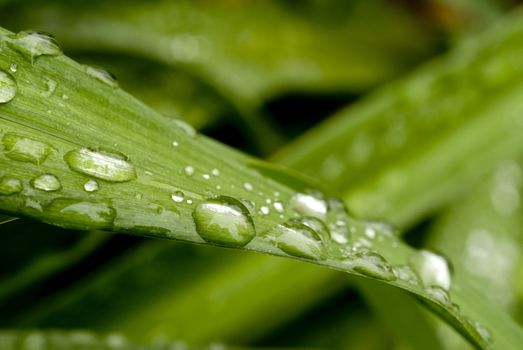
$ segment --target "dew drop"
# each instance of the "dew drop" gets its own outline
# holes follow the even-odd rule
[[[86,70],[87,74],[113,88],[114,88],[118,87],[118,83],[116,78],[113,74],[109,72],[104,69],[97,67],[86,66]]]
[[[85,191],[90,192],[95,192],[99,190],[99,186],[97,182],[94,180],[91,179],[84,183],[83,187]]]
[[[183,121],[178,119],[174,119],[175,124],[188,136],[192,138],[194,138],[197,134],[195,129],[189,124]]]
[[[302,215],[307,216],[312,216],[324,220],[327,213],[327,202],[322,198],[318,195],[307,194],[301,193],[296,193],[291,199],[291,206],[293,210]]]
[[[432,286],[425,288],[425,292],[440,303],[446,306],[451,304],[450,296],[449,295],[448,291],[438,286]]]
[[[283,213],[284,211],[284,206],[283,202],[279,201],[275,201],[273,204],[274,209],[279,213]]]
[[[18,193],[22,191],[23,189],[23,185],[21,181],[19,179],[7,176],[4,176],[0,178],[0,195],[10,195]]]
[[[16,34],[8,36],[7,43],[11,48],[19,52],[27,59],[34,63],[35,59],[43,55],[47,55],[52,56],[61,55],[62,51],[56,39],[51,35],[46,33],[30,31],[23,31]]]
[[[415,285],[419,284],[419,277],[410,266],[406,265],[402,265],[400,266],[396,266],[394,267],[394,271],[397,275],[398,279],[404,282]]]
[[[488,344],[492,344],[492,335],[489,329],[479,322],[471,320],[467,320],[467,321],[473,328],[475,333],[481,338],[484,343]]]
[[[178,147],[179,145],[180,144],[176,141],[172,141],[172,146],[174,147]]]
[[[252,191],[253,189],[253,185],[247,182],[245,183],[243,184],[245,185],[243,185],[246,190],[248,191]]]
[[[80,201],[76,199],[68,198],[56,198],[46,209],[49,221],[52,221],[58,218],[64,219],[64,216],[68,222],[68,226],[75,229],[80,229],[84,230],[89,229],[108,229],[112,227],[112,224],[116,216],[116,210],[111,207],[109,203],[103,202]]]
[[[266,215],[270,214],[270,208],[267,206],[261,206],[260,209],[260,213],[264,215]]]
[[[220,171],[217,169],[215,168],[211,170],[211,174],[214,176],[218,176],[220,175]]]
[[[17,64],[11,64],[10,69],[10,70],[12,73],[16,73],[18,68]]]
[[[278,225],[267,233],[266,237],[276,245],[280,249],[287,254],[298,257],[310,259],[319,260],[324,258],[324,247],[320,235],[314,229],[304,224],[299,218],[293,218],[282,224]]]
[[[225,196],[212,198],[198,204],[193,211],[193,216],[197,231],[201,238],[208,242],[223,246],[234,247],[243,247],[253,239],[255,235],[255,231],[254,224],[247,208],[239,201],[233,198]]]
[[[56,81],[52,80],[47,80],[47,90],[41,93],[42,96],[47,98],[51,97],[54,93],[56,89],[57,84]]]
[[[351,266],[354,271],[358,272],[367,276],[382,280],[389,281],[395,280],[397,278],[393,271],[391,267],[387,262],[384,257],[379,254],[369,251],[363,251],[353,255],[349,260]]]
[[[15,97],[17,90],[17,85],[14,79],[11,75],[1,70],[0,71],[0,104],[6,103],[10,101]]]
[[[205,173],[206,174],[202,174],[202,177],[206,180],[210,180],[210,175]]]
[[[36,189],[43,191],[50,192],[57,191],[61,189],[61,184],[57,177],[51,174],[43,174],[31,180],[31,185]]]
[[[183,202],[184,198],[184,193],[180,191],[177,191],[171,195],[171,198],[174,202],[179,203]]]
[[[420,278],[424,286],[429,287],[436,286],[448,290],[451,285],[451,272],[449,264],[445,258],[441,256],[426,250],[420,250],[410,257],[409,262],[410,265]]]
[[[68,152],[63,158],[71,169],[80,173],[98,178],[104,180],[112,182],[124,182],[136,179],[136,174],[134,166],[129,161],[127,158],[121,155],[110,152],[98,151],[86,148],[82,148]]]
[[[191,176],[193,175],[195,171],[193,167],[191,166],[186,166],[184,169],[184,171],[187,176]]]

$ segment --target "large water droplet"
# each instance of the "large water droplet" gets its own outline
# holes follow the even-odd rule
[[[127,158],[121,155],[110,152],[98,151],[86,148],[83,148],[71,151],[66,154],[64,158],[70,168],[80,173],[108,181],[113,182],[124,182],[132,180],[136,178],[136,173],[134,167]]]
[[[69,227],[77,229],[108,229],[112,227],[112,224],[116,215],[115,209],[110,206],[109,203],[101,202],[80,201],[72,198],[59,198],[54,200],[46,209],[49,220],[52,221],[59,217],[63,222],[64,218],[64,213]]]
[[[396,276],[393,271],[391,267],[387,262],[383,256],[374,252],[368,251],[363,251],[353,255],[349,260],[351,266],[354,271],[358,272],[367,276],[382,280],[389,281],[395,280]]]
[[[289,255],[310,259],[319,260],[324,258],[324,247],[319,233],[318,233],[312,228],[305,224],[301,218],[293,218],[282,224],[278,225],[267,233],[266,236],[269,240],[276,244],[277,247]]]
[[[2,140],[4,147],[6,156],[11,159],[19,161],[33,163],[38,165],[44,162],[47,157],[51,152],[51,147],[45,143],[13,133],[6,133]]]
[[[119,86],[116,77],[111,73],[101,68],[97,67],[86,66],[86,71],[89,75],[102,82],[114,88]]]
[[[0,104],[9,102],[15,97],[17,90],[17,86],[16,82],[13,77],[9,74],[1,70],[0,71]]]
[[[302,215],[307,216],[312,216],[324,220],[327,213],[327,202],[318,195],[312,194],[296,193],[291,199],[290,204],[293,210]]]
[[[7,176],[4,176],[0,178],[0,195],[9,195],[18,193],[22,191],[23,189],[23,185],[21,181],[19,179]]]
[[[209,199],[198,204],[193,211],[193,216],[198,234],[206,241],[219,245],[233,247],[240,247],[244,246],[254,238],[255,234],[254,224],[247,208],[239,201],[233,198],[224,196]]]
[[[36,189],[44,191],[49,192],[57,191],[61,189],[61,184],[57,177],[51,174],[43,174],[31,180],[31,185]]]
[[[451,272],[449,264],[445,258],[441,256],[426,250],[420,250],[410,257],[409,263],[420,278],[424,286],[428,287],[437,286],[446,290],[450,289],[451,283]]]
[[[58,43],[53,36],[42,32],[27,31],[23,31],[14,35],[10,35],[7,40],[8,45],[13,49],[21,53],[21,54],[32,62],[38,57],[42,55],[47,55],[52,56],[61,55],[62,51]]]

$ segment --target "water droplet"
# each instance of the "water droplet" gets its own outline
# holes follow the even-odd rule
[[[175,193],[171,195],[171,199],[175,202],[179,203],[183,202],[184,198],[184,193],[180,191],[176,191]]]
[[[243,185],[246,190],[248,191],[252,191],[253,189],[253,185],[247,182],[245,183],[243,184],[245,185]]]
[[[266,234],[267,239],[275,243],[278,248],[290,255],[310,259],[319,260],[324,258],[324,248],[319,234],[313,229],[305,224],[299,219],[294,218],[289,220],[283,224],[278,225]]]
[[[11,75],[1,70],[0,71],[0,104],[9,102],[15,97],[17,90],[17,85],[14,79]]]
[[[280,201],[275,201],[273,204],[274,209],[279,213],[283,213],[284,211],[284,206],[282,202]]]
[[[60,221],[67,220],[67,226],[71,228],[84,230],[91,229],[108,229],[112,227],[112,224],[116,216],[116,211],[108,203],[102,202],[80,201],[76,199],[68,198],[56,198],[46,209],[46,210],[49,221],[55,220],[60,217]]]
[[[56,89],[57,83],[53,80],[47,80],[47,90],[41,93],[42,96],[47,98],[51,97],[54,93]]]
[[[398,266],[394,267],[394,270],[399,280],[409,283],[409,284],[418,285],[420,281],[419,282],[419,277],[410,266],[406,265],[400,265],[402,266]]]
[[[187,199],[186,202],[188,204],[192,204],[193,202],[191,199]]]
[[[31,185],[36,189],[44,191],[49,192],[57,191],[61,189],[61,184],[57,177],[51,174],[43,174],[31,180]]]
[[[136,178],[136,174],[134,166],[130,163],[128,159],[122,155],[110,152],[98,151],[86,148],[82,148],[68,152],[64,157],[64,159],[70,168],[75,171],[104,180],[112,182],[124,182],[132,180]]]
[[[173,147],[178,147],[179,145],[180,144],[176,141],[173,141],[172,144]]]
[[[23,185],[21,181],[19,179],[7,176],[4,176],[0,178],[0,195],[9,195],[18,193],[22,191],[23,189]]]
[[[363,251],[353,255],[348,261],[352,267],[353,270],[367,276],[382,280],[388,281],[392,281],[397,278],[393,271],[391,267],[387,262],[384,257],[377,253],[369,251]]]
[[[94,192],[99,190],[99,186],[97,182],[94,180],[91,179],[86,182],[85,182],[83,186],[85,191],[90,192]]]
[[[270,208],[267,206],[261,206],[260,209],[260,213],[264,215],[266,215],[270,214]]]
[[[210,180],[210,175],[205,173],[206,174],[202,174],[202,177],[206,180]]]
[[[111,73],[101,68],[97,67],[86,66],[86,71],[89,75],[111,87],[114,88],[118,87],[118,83],[116,77]]]
[[[10,69],[11,72],[16,73],[18,68],[17,64],[11,64]]]
[[[425,292],[430,296],[435,299],[441,304],[445,305],[446,306],[451,304],[450,296],[446,290],[438,286],[432,286],[425,288]]]
[[[195,129],[189,124],[183,121],[178,119],[174,119],[175,124],[180,128],[182,129],[185,134],[192,138],[196,136],[197,134]]]
[[[451,270],[448,261],[443,257],[434,253],[424,250],[420,250],[410,257],[409,262],[410,265],[420,278],[424,286],[428,287],[435,286],[448,290],[451,285]]]
[[[56,39],[51,35],[46,33],[30,31],[23,31],[16,34],[8,36],[7,43],[11,48],[19,52],[33,63],[38,56],[47,55],[52,56],[61,55],[62,51]]]
[[[198,204],[193,212],[193,216],[198,234],[206,241],[219,245],[234,247],[240,247],[244,246],[254,238],[255,234],[254,224],[247,208],[239,201],[233,198],[224,196],[209,199]]]
[[[307,216],[312,216],[324,220],[327,213],[327,202],[317,194],[314,195],[312,194],[296,193],[291,199],[291,206],[293,210],[302,215]]]
[[[376,232],[374,228],[370,227],[366,227],[365,229],[365,233],[366,237],[367,237],[372,240],[373,239],[376,237]]]
[[[217,169],[215,168],[211,170],[211,174],[214,176],[218,176],[220,175],[220,171]]]
[[[471,327],[472,326],[474,331],[479,337],[482,341],[488,345],[492,344],[492,335],[488,328],[487,328],[482,324],[476,321],[471,320],[467,320]]]
[[[193,167],[191,166],[186,166],[184,169],[184,171],[187,176],[191,176],[193,175],[195,171]]]

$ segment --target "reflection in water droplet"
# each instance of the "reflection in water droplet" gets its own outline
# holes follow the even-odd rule
[[[93,192],[98,191],[99,187],[98,183],[94,180],[90,179],[92,180],[88,180],[85,184],[84,182],[84,190],[88,192]]]
[[[67,220],[69,228],[80,229],[84,230],[89,229],[110,229],[116,216],[116,210],[111,207],[109,203],[103,202],[80,201],[72,198],[56,198],[46,209],[47,216],[49,221],[60,219],[60,221]]]
[[[118,87],[118,83],[116,77],[111,73],[101,68],[97,67],[86,66],[86,71],[89,75],[107,85],[113,88],[114,88]]]
[[[43,174],[31,180],[31,185],[36,189],[44,191],[49,192],[57,191],[61,189],[61,184],[57,177],[51,174]]]
[[[27,31],[23,31],[7,37],[7,44],[13,49],[19,52],[33,63],[36,58],[43,55],[47,55],[52,56],[61,55],[62,51],[59,45],[53,36],[42,32]]]
[[[193,211],[193,216],[198,234],[206,241],[212,243],[219,245],[233,247],[240,247],[244,246],[254,238],[255,234],[254,224],[247,208],[239,201],[233,198],[224,196],[209,199],[198,204]]]
[[[19,179],[7,176],[4,176],[0,178],[0,195],[9,195],[18,193],[22,191],[23,189],[23,185],[21,181]]]
[[[17,90],[17,85],[14,79],[11,75],[1,70],[0,71],[0,104],[6,103],[10,101],[15,97]]]
[[[311,194],[297,193],[290,199],[290,204],[293,210],[302,215],[307,216],[311,216],[324,220],[327,213],[327,203],[324,199],[320,197],[320,194]]]
[[[176,191],[175,193],[171,195],[171,199],[175,202],[179,203],[183,202],[184,198],[184,193],[180,191]]]
[[[112,182],[124,182],[136,179],[136,174],[134,166],[123,156],[118,154],[102,151],[97,151],[86,148],[82,148],[68,152],[63,158],[71,169],[80,173],[98,178],[104,180]]]
[[[367,276],[382,280],[389,281],[395,280],[396,276],[393,271],[391,267],[387,262],[384,257],[376,253],[369,251],[363,251],[355,254],[346,261],[351,265],[353,270]]]
[[[428,287],[437,286],[446,290],[450,289],[451,283],[451,273],[448,261],[443,257],[434,253],[424,250],[419,250],[410,257],[409,264],[418,275],[423,283],[424,286]]]
[[[278,225],[266,234],[266,238],[270,241],[275,243],[277,247],[287,254],[298,257],[317,260],[324,259],[324,249],[320,234],[319,234],[310,227],[304,224],[300,218],[295,218],[289,220],[283,224]]]

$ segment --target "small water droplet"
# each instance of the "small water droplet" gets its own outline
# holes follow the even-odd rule
[[[17,86],[16,82],[12,76],[4,71],[0,70],[0,104],[6,103],[11,101],[15,97],[17,90]]]
[[[192,138],[194,138],[197,134],[195,129],[189,124],[184,121],[178,119],[174,119],[175,124],[180,128],[181,128],[186,135]]]
[[[12,73],[16,73],[18,68],[17,64],[11,64],[10,69],[10,70]]]
[[[324,220],[327,213],[327,202],[318,194],[312,194],[296,193],[291,199],[290,204],[293,210],[302,215],[307,216],[312,216]]]
[[[86,71],[89,75],[107,85],[113,88],[114,88],[118,87],[118,83],[116,78],[113,74],[109,72],[104,69],[97,67],[86,66]]]
[[[179,203],[183,202],[184,198],[184,193],[180,191],[177,191],[171,195],[171,199],[175,202]]]
[[[4,176],[0,178],[0,195],[10,195],[14,194],[19,193],[23,190],[23,185],[21,181],[19,179],[7,176]]]
[[[210,180],[210,175],[205,173],[206,174],[202,174],[202,177],[206,180]]]
[[[176,141],[172,141],[172,146],[174,147],[178,147],[179,145],[180,144]]]
[[[473,327],[474,331],[485,344],[490,345],[492,344],[492,335],[489,329],[479,322],[472,320],[468,319],[467,322]]]
[[[424,286],[428,287],[435,286],[448,290],[451,285],[451,272],[449,264],[445,258],[441,256],[426,250],[420,250],[410,257],[409,262],[410,265],[420,278]]]
[[[366,237],[372,240],[373,239],[376,237],[376,232],[374,228],[370,227],[366,227],[365,229],[365,233]]]
[[[135,168],[125,156],[115,153],[98,150],[99,151],[86,148],[82,148],[68,152],[63,158],[71,169],[80,173],[111,182],[124,182],[136,179],[136,175]]]
[[[233,198],[224,196],[209,199],[198,204],[193,211],[193,216],[198,234],[206,241],[212,243],[219,245],[233,247],[240,247],[244,246],[254,238],[255,234],[254,224],[247,208],[239,201]]]
[[[273,204],[274,209],[279,213],[283,213],[284,211],[284,206],[283,202],[279,201],[275,201]]]
[[[93,192],[98,191],[99,187],[98,183],[94,180],[91,179],[86,182],[85,182],[83,186],[85,191],[89,192]]]
[[[90,229],[110,229],[116,216],[116,210],[111,207],[109,203],[103,202],[80,201],[72,198],[57,198],[46,208],[47,218],[51,222],[59,217],[63,222],[64,218],[68,221],[68,226],[72,228],[85,230]]]
[[[47,90],[41,93],[42,96],[47,98],[51,97],[54,93],[56,89],[57,84],[56,81],[52,80],[48,79],[50,80],[47,80]]]
[[[270,208],[267,206],[261,206],[260,209],[260,213],[264,215],[266,215],[270,214]]]
[[[248,191],[252,191],[253,189],[253,185],[247,182],[245,183],[243,184],[245,185],[243,185],[246,190]]]
[[[43,174],[39,176],[38,176],[31,180],[31,185],[36,189],[44,191],[49,192],[57,191],[61,189],[61,184],[57,177],[51,174]]]
[[[324,247],[320,235],[313,229],[307,225],[304,224],[300,218],[293,218],[282,224],[278,225],[266,234],[267,239],[275,244],[280,249],[284,252],[290,255],[310,259],[319,260],[324,258]]]
[[[45,55],[52,56],[61,55],[62,51],[56,39],[51,35],[46,33],[30,31],[23,31],[16,34],[8,36],[7,43],[11,48],[19,52],[33,63],[39,56]]]
[[[191,199],[187,199],[186,202],[188,204],[192,204],[193,202]]]
[[[193,175],[195,171],[193,167],[191,166],[186,166],[184,169],[184,171],[187,176],[191,176]]]
[[[219,169],[215,168],[211,170],[211,174],[214,176],[219,176],[220,174],[220,173]]]
[[[396,266],[395,265],[394,270],[399,280],[409,283],[409,284],[418,285],[420,281],[419,282],[419,277],[410,266],[406,265],[402,265],[400,266]]]
[[[438,286],[431,286],[426,288],[425,287],[425,292],[430,296],[440,303],[446,306],[450,305],[451,303],[450,297],[448,291]]]
[[[367,276],[382,280],[388,281],[392,281],[397,278],[393,271],[391,267],[387,262],[384,257],[377,253],[365,250],[357,253],[348,259],[354,271],[358,272]]]

